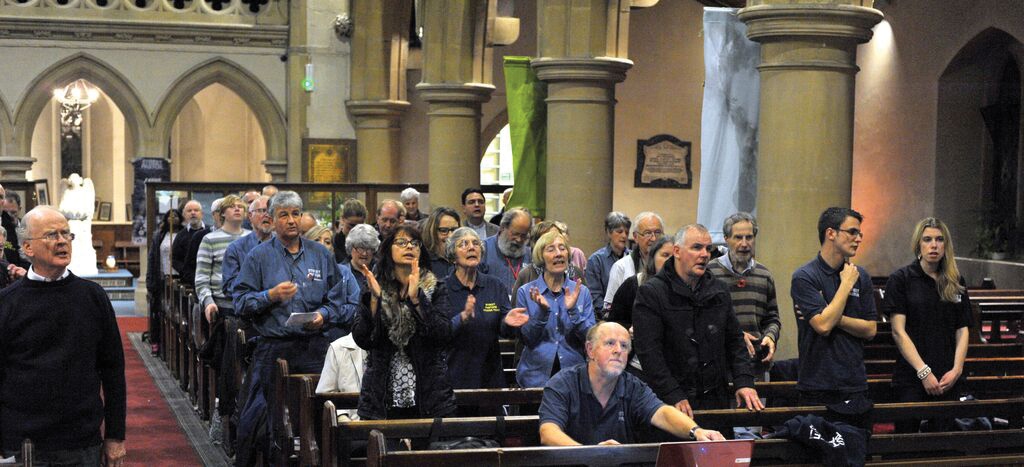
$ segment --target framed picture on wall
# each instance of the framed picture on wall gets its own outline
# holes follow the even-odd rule
[[[49,205],[50,203],[48,193],[48,187],[47,182],[44,180],[35,182],[36,205]]]
[[[303,138],[302,143],[302,180],[306,182],[325,183],[340,183],[353,182],[355,178],[355,147],[356,141],[352,139],[325,139]]]
[[[97,220],[103,222],[108,222],[111,220],[112,210],[112,202],[100,202],[97,216]]]
[[[692,188],[691,149],[691,143],[679,139],[671,135],[661,134],[645,140],[637,140],[637,163],[634,178],[634,187],[643,188],[671,188],[688,189]]]

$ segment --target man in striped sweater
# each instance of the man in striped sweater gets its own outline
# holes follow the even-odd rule
[[[725,219],[723,226],[723,231],[728,247],[728,252],[710,263],[707,269],[716,277],[728,285],[735,313],[743,333],[748,352],[755,361],[759,380],[773,358],[781,326],[776,298],[776,290],[774,280],[769,269],[754,260],[755,242],[758,229],[756,220],[750,213],[738,212]]]
[[[232,296],[225,290],[222,269],[226,250],[233,241],[251,233],[242,227],[246,212],[246,205],[237,195],[228,195],[222,199],[218,209],[222,222],[221,227],[202,238],[196,258],[195,288],[198,300],[206,318],[211,324],[211,329],[218,319],[223,320],[223,326],[214,329],[223,336],[223,329],[237,329],[237,315],[233,308]],[[212,349],[211,362],[217,374],[218,409],[211,421],[210,435],[215,443],[220,443],[223,435],[222,424],[223,417],[229,417],[234,409],[234,394],[228,394],[229,387],[221,367],[225,339],[216,339],[211,335],[211,341],[217,348]]]

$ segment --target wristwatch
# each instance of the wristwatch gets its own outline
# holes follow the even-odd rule
[[[696,431],[700,429],[702,429],[697,425],[695,425],[689,432],[689,434],[690,438],[696,440]]]

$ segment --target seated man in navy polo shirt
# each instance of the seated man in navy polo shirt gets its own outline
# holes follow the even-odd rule
[[[850,261],[856,254],[863,237],[861,229],[862,214],[848,208],[832,207],[825,210],[819,218],[818,229],[821,249],[817,257],[795,271],[792,277],[791,293],[797,320],[799,352],[799,377],[797,386],[800,396],[800,405],[827,405],[866,395],[867,385],[863,347],[865,341],[873,338],[876,332],[876,313],[871,279],[867,272]]]
[[[563,370],[550,379],[545,388],[539,414],[541,444],[555,446],[634,443],[641,428],[652,425],[681,438],[703,441],[724,439],[720,432],[700,428],[695,421],[677,409],[661,402],[646,384],[631,374],[624,371],[631,345],[629,332],[618,323],[606,322],[592,327],[587,334],[586,349],[589,362]]]

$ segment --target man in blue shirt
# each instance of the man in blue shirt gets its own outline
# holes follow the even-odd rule
[[[242,264],[252,250],[260,244],[272,238],[274,234],[274,226],[271,217],[267,211],[269,197],[261,196],[249,204],[248,220],[254,227],[251,234],[240,238],[232,242],[225,253],[222,265],[223,288],[226,294],[234,297],[234,286],[237,281]]]
[[[799,380],[797,386],[800,396],[800,405],[826,405],[851,399],[866,393],[867,385],[863,354],[864,342],[873,338],[876,332],[876,312],[870,275],[862,268],[849,261],[856,253],[863,238],[861,227],[862,215],[850,208],[830,207],[821,214],[818,223],[819,238],[821,249],[818,256],[794,272],[792,277],[791,294],[797,319],[799,352]]]
[[[605,292],[609,282],[612,265],[624,256],[628,243],[628,236],[632,221],[622,212],[610,212],[606,217],[604,224],[608,240],[608,244],[595,252],[589,257],[585,273],[586,283],[591,293],[595,314],[599,316],[603,316]]]
[[[589,361],[558,373],[546,384],[539,413],[541,444],[555,446],[634,443],[640,441],[636,435],[643,427],[654,426],[683,439],[694,439],[702,441],[725,439],[719,432],[700,428],[695,421],[680,411],[663,403],[640,379],[624,371],[631,344],[628,331],[618,323],[608,322],[591,328],[587,334],[586,349]]]
[[[505,287],[511,294],[515,294],[515,284],[520,272],[524,266],[529,265],[531,261],[531,248],[527,244],[532,223],[532,216],[528,210],[521,208],[515,208],[506,212],[502,220],[498,234],[486,239],[484,243],[485,257],[480,267],[480,271],[498,278]]]
[[[342,280],[332,253],[319,243],[301,237],[298,224],[302,214],[302,200],[294,191],[281,191],[271,198],[269,208],[275,229],[276,238],[256,246],[245,261],[234,287],[234,305],[241,318],[251,320],[259,338],[250,370],[248,398],[243,409],[238,429],[239,446],[243,445],[243,440],[254,435],[254,423],[259,417],[258,412],[266,409],[266,401],[273,399],[272,369],[277,358],[285,358],[291,371],[297,373],[320,373],[330,341],[325,331],[329,324],[348,330],[354,316],[356,304],[346,303],[345,292],[346,281]],[[299,324],[287,323],[291,316],[301,319]],[[272,412],[268,417],[268,426],[275,426]],[[250,455],[240,451],[239,456]]]

